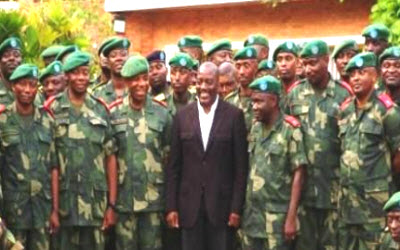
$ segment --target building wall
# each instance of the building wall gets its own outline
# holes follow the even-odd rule
[[[126,20],[126,35],[134,42],[131,50],[145,54],[156,48],[163,48],[167,45],[176,44],[178,39],[185,34],[196,34],[201,36],[205,42],[211,42],[223,37],[227,37],[234,41],[243,41],[250,33],[262,33],[271,39],[286,39],[357,35],[369,22],[369,12],[374,0],[345,0],[343,4],[336,0],[292,0],[274,7],[265,4],[255,3],[225,7],[186,9],[178,9],[131,12],[124,13]]]

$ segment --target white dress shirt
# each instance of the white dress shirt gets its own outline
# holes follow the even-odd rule
[[[209,138],[210,133],[212,126],[216,108],[217,108],[218,101],[219,97],[217,95],[217,97],[212,105],[209,114],[205,113],[204,109],[201,105],[198,99],[197,102],[199,116],[199,120],[203,144],[204,152],[206,149]]]

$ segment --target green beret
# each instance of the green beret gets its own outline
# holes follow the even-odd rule
[[[98,56],[100,56],[103,52],[103,50],[105,47],[106,46],[111,42],[112,42],[118,37],[110,37],[108,38],[107,38],[103,41],[98,49]]]
[[[393,46],[384,50],[384,52],[380,55],[379,60],[380,64],[381,63],[386,59],[390,58],[391,59],[400,59],[400,46]]]
[[[305,44],[301,52],[300,53],[300,57],[304,58],[321,56],[323,55],[327,55],[328,53],[328,46],[325,41],[319,40],[314,40]]]
[[[345,40],[340,43],[339,44],[335,46],[334,50],[332,53],[331,57],[335,60],[338,55],[338,54],[344,50],[352,50],[358,53],[359,51],[358,46],[355,40],[349,39],[350,40]]]
[[[171,66],[180,67],[184,67],[189,69],[192,70],[195,65],[195,63],[194,61],[189,54],[181,52],[178,52],[170,59],[169,64]]]
[[[349,61],[345,68],[345,70],[348,74],[352,69],[359,69],[369,67],[376,67],[377,65],[377,59],[374,53],[370,52],[364,52],[356,55]]]
[[[22,46],[21,40],[19,38],[13,37],[12,37],[5,39],[0,45],[0,57],[4,52],[5,50],[9,48],[16,49],[20,50]]]
[[[66,58],[66,59],[63,65],[64,72],[68,72],[73,70],[81,66],[87,65],[89,64],[91,59],[91,55],[85,52],[77,51],[72,53]]]
[[[123,67],[121,71],[121,75],[126,78],[129,78],[134,77],[143,73],[148,73],[149,71],[149,66],[146,58],[142,56],[138,55],[134,56],[132,56],[125,62]]]
[[[272,70],[276,68],[276,65],[274,61],[266,59],[262,60],[258,65],[258,71],[263,70]]]
[[[250,89],[261,92],[271,92],[277,95],[280,95],[281,91],[281,84],[280,80],[279,80],[273,76],[269,75],[268,75],[266,76],[265,76],[255,79],[249,86]]]
[[[103,55],[107,58],[109,54],[112,50],[117,49],[129,49],[131,43],[130,42],[127,38],[123,38],[117,37],[110,41],[109,42],[109,43],[105,45],[102,51]]]
[[[221,50],[227,50],[231,51],[232,49],[232,45],[230,40],[226,39],[220,39],[212,44],[211,48],[208,50],[207,55],[208,56],[209,56],[214,53]]]
[[[37,66],[36,66],[32,64],[23,64],[19,66],[18,66],[11,75],[9,80],[12,82],[15,82],[20,79],[27,78],[33,78],[37,79],[38,77],[39,72]]]
[[[62,61],[63,57],[67,55],[68,54],[78,51],[79,51],[79,49],[77,45],[69,45],[67,46],[66,46],[59,52],[55,58],[55,60]]]
[[[257,59],[257,52],[253,47],[247,46],[249,47],[245,47],[237,51],[233,58],[236,62],[236,60],[247,59]]]
[[[286,41],[278,46],[275,50],[273,56],[273,60],[276,61],[277,59],[278,54],[281,52],[286,52],[291,53],[297,57],[299,52],[299,48],[296,44],[291,41]]]
[[[390,30],[385,25],[381,24],[374,24],[367,26],[362,32],[362,36],[367,37],[374,39],[389,41],[388,40],[390,34]]]
[[[63,73],[62,63],[59,61],[53,61],[52,63],[47,66],[47,67],[43,69],[39,77],[39,79],[41,82],[46,78],[50,76],[52,76],[59,75]]]
[[[203,42],[201,38],[201,37],[194,35],[188,35],[190,36],[185,36],[181,38],[178,42],[178,46],[179,48],[190,47],[195,47],[202,48],[202,44]]]
[[[65,46],[58,45],[54,45],[52,46],[51,46],[42,51],[41,55],[40,53],[40,58],[55,57],[59,54],[64,47]]]
[[[252,34],[245,40],[244,45],[245,46],[249,46],[257,44],[258,45],[262,45],[268,47],[269,47],[269,43],[267,38],[264,36],[260,34]]]
[[[393,194],[385,204],[383,208],[384,211],[386,212],[390,212],[392,210],[400,210],[400,192],[397,192]]]

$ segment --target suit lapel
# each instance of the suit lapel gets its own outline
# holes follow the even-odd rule
[[[192,126],[194,129],[194,136],[199,140],[199,144],[201,148],[201,151],[204,152],[203,142],[202,140],[200,124],[199,117],[199,113],[197,104],[196,102],[193,106],[191,114],[191,118]]]

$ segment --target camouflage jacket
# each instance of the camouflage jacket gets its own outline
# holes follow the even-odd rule
[[[116,95],[112,81],[111,79],[110,81],[105,84],[98,85],[93,88],[92,91],[91,90],[93,96],[101,99],[105,101],[108,105],[117,100],[117,95]],[[129,91],[125,90],[123,97],[127,96],[128,92]]]
[[[20,116],[17,112],[15,103],[11,103],[0,115],[0,126],[1,154],[4,159],[4,164],[1,168],[2,184],[4,199],[4,215],[7,225],[15,229],[23,229],[42,228],[47,226],[51,208],[51,168],[58,166],[57,158],[55,150],[54,137],[54,121],[45,110],[35,107],[32,123],[27,128]]]
[[[385,215],[382,208],[389,197],[389,186],[391,182],[391,157],[400,147],[400,112],[398,108],[387,95],[378,95],[375,91],[366,106],[361,110],[357,110],[355,100],[351,98],[343,104],[341,108],[340,123],[340,138],[342,142],[342,152],[340,170],[340,184],[341,184],[339,217],[344,223],[357,224],[363,224],[379,218],[384,219]]]
[[[188,99],[188,101],[186,105],[178,104],[178,106],[176,102],[175,102],[173,94],[170,94],[166,99],[166,103],[167,107],[170,111],[173,117],[182,107],[183,107],[187,105],[196,100],[196,95],[192,94],[191,92],[187,91]]]
[[[14,99],[14,95],[11,89],[8,89],[5,85],[0,78],[0,104],[6,105],[6,106],[12,103],[13,103]]]
[[[290,114],[294,116],[300,120],[304,137],[305,150],[309,162],[304,190],[302,198],[305,205],[320,208],[335,208],[337,203],[337,198],[339,187],[340,144],[338,137],[339,132],[338,121],[339,106],[349,95],[349,91],[342,85],[330,79],[327,87],[321,95],[316,94],[312,86],[308,81],[304,81],[292,89],[288,96],[288,106]]]
[[[148,95],[145,106],[142,110],[138,111],[133,110],[130,106],[130,97],[127,96],[111,108],[111,122],[113,130],[113,136],[118,148],[117,156],[119,165],[118,174],[119,183],[118,190],[117,208],[119,212],[127,213],[136,212],[144,212],[163,211],[165,200],[164,183],[164,169],[170,145],[171,116],[166,108],[151,100]]]
[[[391,236],[390,232],[384,232],[378,248],[380,250],[399,250],[400,248],[400,243],[393,240],[392,236]]]
[[[241,97],[238,89],[228,94],[224,99],[227,102],[239,108],[244,112],[247,131],[250,132],[251,127],[253,122],[253,114],[251,98],[249,97]]]
[[[101,225],[107,202],[106,194],[108,189],[106,174],[106,166],[105,157],[115,153],[116,149],[112,139],[111,128],[109,121],[108,113],[104,103],[87,93],[83,104],[78,111],[71,103],[68,96],[68,90],[59,95],[46,101],[45,107],[54,117],[56,126],[55,131],[56,148],[60,165],[60,203],[59,207],[61,219],[61,224],[65,226],[97,226]]]
[[[246,199],[242,223],[243,232],[247,235],[258,238],[266,238],[266,220],[265,216],[266,212],[275,213],[286,213],[290,202],[293,172],[298,167],[307,164],[307,161],[302,140],[302,134],[300,130],[300,123],[293,117],[281,115],[275,125],[271,130],[268,135],[263,135],[263,124],[259,122],[254,123],[249,138],[250,171],[246,194]]]

